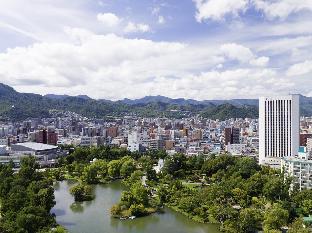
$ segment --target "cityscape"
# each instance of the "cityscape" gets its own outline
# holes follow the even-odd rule
[[[312,2],[308,0],[132,0],[57,0],[28,0],[0,1],[0,233],[271,233],[312,233],[312,31]]]
[[[7,118],[3,119],[0,126],[0,163],[5,164],[13,163],[14,169],[19,170],[23,158],[33,156],[41,169],[57,169],[70,154],[78,148],[115,148],[122,151],[127,151],[133,156],[140,156],[152,153],[167,155],[159,158],[153,163],[155,175],[163,172],[167,158],[182,154],[189,158],[208,158],[212,156],[227,156],[239,158],[249,158],[262,166],[266,166],[283,175],[283,179],[291,178],[289,190],[311,190],[312,186],[312,117],[300,116],[300,95],[295,95],[263,97],[259,97],[259,118],[231,118],[223,120],[206,118],[199,115],[192,116],[188,113],[183,117],[173,118],[165,117],[144,117],[133,114],[105,119],[91,118],[69,111],[53,111],[54,116],[47,118],[29,118],[22,121],[12,121]],[[307,225],[310,220],[309,216],[305,216],[304,220]],[[191,180],[189,184],[197,184]],[[80,97],[65,97],[79,99]],[[206,181],[201,181],[203,185]]]

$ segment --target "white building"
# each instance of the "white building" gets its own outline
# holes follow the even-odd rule
[[[247,145],[245,144],[229,144],[227,145],[226,146],[226,151],[230,153],[232,155],[241,155],[245,153],[246,151],[246,149]]]
[[[293,185],[298,185],[298,186],[300,190],[305,189],[311,189],[312,187],[312,160],[307,160],[309,159],[309,155],[305,147],[300,147],[297,157],[286,157],[281,160],[281,167],[282,171],[286,172],[287,175],[294,178],[293,183]]]
[[[149,137],[147,131],[143,130],[144,131],[140,132],[138,130],[134,130],[130,132],[129,131],[128,138],[128,150],[132,152],[137,151],[139,151],[141,146],[147,147],[149,142]]]
[[[299,95],[288,95],[290,96],[268,97],[260,97],[259,102],[259,163],[272,166],[277,168],[280,167],[281,158],[295,156],[299,147]]]
[[[80,146],[85,147],[94,147],[92,146],[96,147],[97,145],[97,137],[92,137],[84,136],[80,138],[81,142],[80,140]]]
[[[311,156],[312,154],[312,138],[308,138],[307,141],[307,151]]]

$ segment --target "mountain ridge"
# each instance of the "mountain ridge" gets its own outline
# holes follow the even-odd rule
[[[114,101],[102,99],[96,100],[84,95],[73,96],[65,95],[56,95],[52,94],[41,96],[43,95],[28,93],[19,93],[10,86],[0,83],[0,117],[3,119],[11,119],[15,121],[31,118],[44,117],[51,117],[50,110],[65,111],[72,111],[88,117],[95,118],[120,117],[127,115],[134,115],[144,117],[163,117],[182,118],[197,115],[212,119],[218,119],[222,120],[232,118],[258,118],[258,100],[254,99],[211,100],[205,100],[201,101],[181,98],[175,99],[162,96],[148,96],[134,100],[126,99]],[[302,115],[308,116],[312,116],[312,97],[300,96],[301,108]]]

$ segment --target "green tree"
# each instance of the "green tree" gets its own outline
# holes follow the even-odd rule
[[[170,174],[174,176],[175,177],[180,177],[180,178],[184,177],[187,167],[186,160],[187,162],[187,159],[185,155],[181,153],[178,153],[171,156],[166,157],[162,171],[165,174]]]
[[[120,174],[121,176],[126,178],[130,176],[135,170],[136,169],[134,160],[132,159],[130,159],[126,161],[121,165],[120,172]]]
[[[88,184],[94,184],[98,183],[98,177],[97,179],[98,172],[98,168],[92,164],[90,165],[85,167],[83,172],[82,179],[84,181]]]
[[[49,213],[48,213],[42,208],[40,207],[30,206],[28,207],[24,207],[18,214],[16,218],[16,223],[18,227],[18,228],[22,229],[26,232],[37,232],[41,229],[45,228],[45,227],[50,225],[54,222],[53,218],[49,218]]]
[[[120,205],[116,204],[112,206],[110,210],[110,212],[113,217],[117,217],[121,214],[121,210]]]
[[[135,183],[130,189],[134,199],[134,202],[137,204],[144,204],[142,205],[146,206],[148,205],[148,201],[149,193],[148,189],[143,186],[143,185],[139,183]]]
[[[283,208],[280,203],[274,203],[272,207],[265,212],[264,216],[263,227],[265,232],[269,232],[271,230],[280,230],[281,227],[287,225],[289,215],[288,211]]]
[[[253,208],[245,208],[240,211],[238,223],[240,232],[256,232],[259,230],[261,230],[261,225],[263,218],[262,213],[261,215],[261,210]]]
[[[118,178],[120,175],[120,169],[122,164],[121,161],[117,160],[113,160],[108,163],[108,175],[113,178]]]
[[[289,229],[288,232],[289,233],[311,233],[311,232],[308,228],[304,227],[303,219],[299,218],[297,219],[291,224]]]
[[[142,216],[146,215],[146,212],[144,207],[143,204],[132,204],[129,209],[131,215],[136,216]]]
[[[106,161],[104,160],[96,160],[92,165],[96,167],[97,168],[97,172],[101,179],[105,179],[107,175],[108,171],[108,165]]]
[[[290,195],[287,193],[289,192],[289,188],[285,182],[283,177],[279,175],[280,176],[270,176],[270,177],[266,182],[263,188],[263,193],[265,197],[272,201],[281,200],[283,200]]]
[[[74,197],[75,201],[86,201],[91,200],[95,197],[92,194],[92,187],[88,185],[83,184],[79,184],[70,188],[70,192]]]
[[[303,214],[306,216],[312,215],[312,199],[310,200],[303,200],[302,203],[302,207],[301,205],[303,212]]]

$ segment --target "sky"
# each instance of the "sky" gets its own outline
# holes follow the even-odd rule
[[[199,100],[215,99],[256,98],[260,96],[283,95],[298,93],[312,97],[312,0],[26,0],[0,0],[0,82],[10,85],[20,92],[47,94],[87,95],[93,98],[115,100],[127,98],[134,99],[152,95],[161,95],[173,98],[189,98]]]

